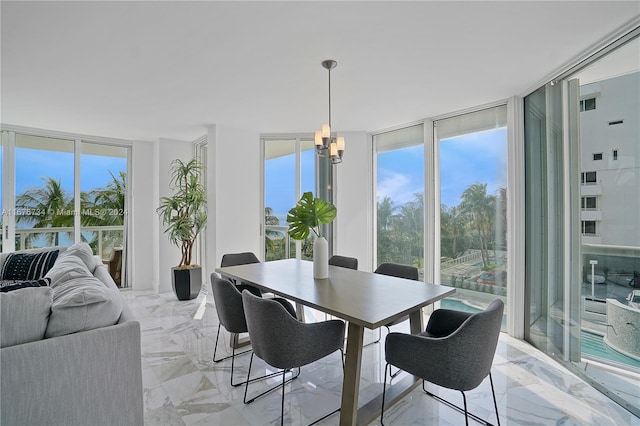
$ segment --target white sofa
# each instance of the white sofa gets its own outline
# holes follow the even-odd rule
[[[141,368],[140,327],[100,259],[93,256],[84,242],[66,249],[57,247],[58,255],[51,269],[44,277],[51,280],[50,287],[27,287],[0,294],[2,304],[0,328],[2,340],[0,351],[0,425],[143,425],[143,394]],[[4,271],[8,255],[3,253],[0,258],[0,271]]]

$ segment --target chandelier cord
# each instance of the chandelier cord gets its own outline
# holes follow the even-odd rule
[[[331,68],[329,68],[328,71],[328,110],[329,114],[328,121],[330,130],[332,125],[331,120]],[[330,134],[329,137],[331,137]]]

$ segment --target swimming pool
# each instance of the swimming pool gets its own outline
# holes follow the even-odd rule
[[[582,330],[581,335],[581,350],[582,354],[591,356],[614,362],[631,366],[640,369],[640,361],[616,351],[605,344],[602,336]],[[449,299],[443,299],[441,302],[441,308],[460,310],[459,311],[475,313],[480,310],[459,300]],[[506,315],[503,315],[502,329],[506,331]]]
[[[582,330],[581,337],[581,348],[582,354],[590,355],[596,357],[631,366],[640,369],[640,361],[629,357],[621,353],[616,351],[605,344],[602,336]]]

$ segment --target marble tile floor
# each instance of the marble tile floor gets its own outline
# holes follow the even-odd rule
[[[204,291],[193,301],[178,301],[172,293],[157,295],[124,291],[124,296],[140,321],[142,333],[142,363],[146,425],[259,425],[280,424],[280,391],[275,391],[246,406],[242,401],[245,386],[230,387],[231,360],[213,364],[212,357],[218,321],[212,296]],[[557,363],[528,344],[502,333],[492,369],[501,425],[640,425],[640,420],[570,373]],[[324,359],[302,368],[301,376],[287,387],[285,403],[285,425],[306,425],[339,407],[342,378],[340,356],[337,352]],[[419,386],[385,413],[385,425],[432,425],[455,426],[464,424],[464,415],[428,397]],[[376,344],[364,348],[359,399],[365,402],[381,392],[384,366],[384,344]],[[489,381],[485,380],[477,389],[466,393],[470,411],[496,425]],[[461,405],[461,393],[428,385],[431,391]],[[249,355],[241,355],[236,360],[236,382],[246,377]],[[255,357],[251,376],[274,370]],[[268,384],[281,383],[278,378],[250,385],[249,394],[258,393]],[[336,426],[339,422],[339,414],[335,414],[318,424]],[[229,333],[221,331],[222,350],[229,351]],[[324,319],[324,314],[306,310],[307,318]],[[366,331],[365,341],[374,340],[378,331]],[[370,424],[380,425],[379,417]],[[403,331],[400,324],[393,331]]]

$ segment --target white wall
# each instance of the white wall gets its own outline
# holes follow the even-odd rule
[[[207,233],[207,266],[209,270],[207,276],[219,266],[223,253],[252,251],[261,259],[260,246],[260,226],[262,218],[261,207],[260,145],[259,134],[254,131],[221,125],[208,127],[208,203],[209,217]]]
[[[371,145],[365,132],[346,132],[339,135],[345,137],[346,142],[345,153],[342,163],[336,166],[336,173],[337,217],[335,223],[336,241],[333,253],[357,258],[359,262],[359,270],[373,271],[373,207],[372,195],[373,182]]]
[[[128,243],[128,251],[131,263],[129,268],[130,274],[130,284],[134,291],[154,290],[154,283],[158,282],[157,275],[158,268],[154,261],[154,251],[150,249],[149,241],[157,241],[157,218],[154,207],[155,200],[153,196],[154,190],[159,184],[154,172],[153,162],[148,160],[154,157],[154,144],[149,142],[137,141],[133,144],[130,167],[132,188],[129,223],[131,237]],[[151,247],[158,247],[156,243]]]

